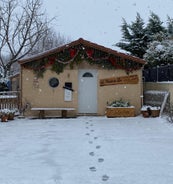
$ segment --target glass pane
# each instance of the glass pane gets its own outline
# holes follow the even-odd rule
[[[84,73],[82,77],[93,77],[93,75],[91,73],[87,72],[85,73]]]
[[[57,87],[59,84],[59,80],[58,79],[53,77],[53,79],[52,77],[49,81],[49,85],[53,88]]]

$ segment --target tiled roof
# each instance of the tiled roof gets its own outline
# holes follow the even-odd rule
[[[119,52],[115,50],[110,49],[92,42],[85,40],[81,38],[68,44],[66,44],[62,46],[49,50],[42,53],[37,54],[30,57],[25,58],[19,61],[19,64],[22,64],[27,63],[33,61],[39,60],[50,55],[63,51],[65,49],[73,47],[78,45],[81,44],[88,47],[94,48],[107,53],[110,54],[121,57],[121,58],[134,61],[135,62],[142,64],[145,64],[145,62],[144,60],[127,54]]]

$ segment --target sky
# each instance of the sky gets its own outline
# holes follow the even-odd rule
[[[123,18],[129,23],[135,20],[136,14],[138,12],[146,23],[147,23],[151,11],[157,14],[165,24],[168,16],[173,17],[173,13],[172,9],[173,5],[173,0],[136,0],[72,0],[74,1],[66,0],[53,0],[49,1],[47,0],[43,0],[46,11],[49,18],[56,16],[56,20],[52,23],[53,28],[59,33],[68,38],[72,41],[81,38],[83,38],[90,41],[104,46],[110,48],[117,50],[118,48],[113,45],[121,40],[122,36],[121,32],[122,18]]]

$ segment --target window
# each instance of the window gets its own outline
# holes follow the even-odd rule
[[[87,72],[85,73],[84,73],[82,77],[93,77],[92,73]]]
[[[58,87],[59,83],[59,80],[56,78],[54,77],[49,80],[49,85],[53,88]]]

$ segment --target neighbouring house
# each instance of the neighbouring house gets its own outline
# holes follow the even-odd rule
[[[20,73],[17,73],[9,77],[10,79],[11,88],[10,86],[11,89],[9,90],[14,91],[19,91],[20,81]]]
[[[77,40],[65,45],[28,58],[23,59],[19,61],[21,68],[20,80],[21,94],[21,99],[22,107],[29,103],[31,108],[43,107],[50,108],[75,108],[75,111],[71,111],[67,114],[70,116],[84,114],[105,115],[105,110],[108,103],[114,100],[122,99],[130,102],[131,105],[135,106],[135,112],[137,116],[140,112],[140,110],[142,103],[143,92],[142,71],[145,62],[144,60],[122,53],[116,51],[80,38]],[[28,109],[24,115],[27,116],[37,116],[38,112]],[[57,114],[57,112],[46,111],[46,115]]]
[[[159,98],[160,98],[157,94],[159,91],[164,93],[167,92],[169,93],[169,97],[167,100],[168,105],[166,105],[170,108],[167,108],[167,109],[171,108],[169,106],[170,103],[172,107],[173,101],[173,64],[169,64],[167,65],[159,66],[145,69],[143,70],[144,86],[144,93],[150,91],[153,93],[155,90],[155,96]],[[167,111],[169,110],[165,110]]]

